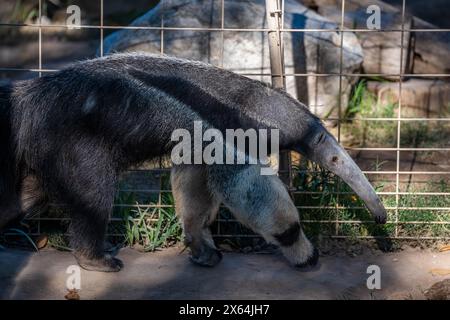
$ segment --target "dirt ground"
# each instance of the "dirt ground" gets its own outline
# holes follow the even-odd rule
[[[216,268],[204,268],[196,266],[188,261],[188,253],[178,246],[152,253],[142,253],[129,248],[120,250],[118,257],[124,261],[125,267],[120,273],[102,273],[81,271],[81,289],[79,293],[81,299],[425,299],[429,287],[450,278],[450,252],[438,252],[411,249],[393,253],[367,253],[355,257],[334,255],[321,257],[320,264],[315,270],[301,271],[290,267],[284,259],[277,254],[257,254],[225,253],[223,261]],[[63,299],[67,293],[66,282],[69,275],[65,272],[69,266],[75,264],[75,260],[70,253],[48,249],[35,253],[12,249],[1,249],[0,254],[0,299]],[[381,268],[381,290],[369,290],[366,285],[368,276],[367,267],[374,264]]]

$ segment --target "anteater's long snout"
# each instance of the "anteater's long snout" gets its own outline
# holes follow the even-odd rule
[[[353,160],[344,149],[336,140],[336,139],[324,129],[317,132],[308,144],[307,148],[300,148],[308,158],[342,178],[364,202],[373,215],[376,222],[382,224],[386,222],[387,216],[386,210],[374,189],[365,176]]]

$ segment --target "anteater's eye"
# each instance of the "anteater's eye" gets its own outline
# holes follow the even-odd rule
[[[324,141],[326,136],[325,133],[320,133],[315,143],[317,145],[323,142]]]

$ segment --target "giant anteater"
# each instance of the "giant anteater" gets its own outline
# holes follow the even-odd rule
[[[224,131],[228,129],[279,129],[279,149],[297,151],[338,175],[360,196],[379,224],[385,222],[386,212],[374,190],[355,163],[315,116],[302,104],[281,90],[272,89],[265,84],[207,64],[163,56],[140,54],[117,54],[76,63],[58,72],[0,87],[0,141],[2,148],[0,159],[0,228],[13,219],[30,210],[37,203],[42,203],[47,196],[65,205],[71,216],[70,234],[75,256],[84,269],[104,271],[118,271],[122,266],[121,261],[104,253],[104,239],[108,221],[113,205],[119,173],[146,160],[168,154],[174,145],[170,135],[175,129],[184,128],[192,131],[193,121],[202,121],[209,127]],[[208,227],[217,213],[219,204],[224,203],[240,221],[264,236],[266,240],[280,245],[286,257],[296,266],[314,265],[317,260],[317,252],[302,231],[297,211],[281,181],[275,176],[259,175],[258,165],[200,165],[176,165],[171,176],[178,214],[182,217],[186,243],[191,247],[191,259],[198,264],[211,266],[220,261],[221,255],[215,247]]]

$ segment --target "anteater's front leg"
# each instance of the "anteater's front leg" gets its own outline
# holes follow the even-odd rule
[[[277,244],[281,249],[286,258],[296,267],[308,267],[316,265],[318,261],[318,252],[304,234],[300,224],[299,214],[284,185],[278,177],[261,175],[260,167],[255,165],[248,166],[211,166],[209,177],[211,188],[218,194],[222,194],[223,203],[230,209],[239,221],[264,237],[266,241]]]
[[[208,189],[205,170],[203,166],[187,165],[182,166],[174,166],[171,173],[171,178],[172,188],[175,200],[177,214],[182,222],[185,240],[185,244],[191,249],[191,261],[199,265],[211,267],[219,263],[222,257],[221,253],[216,249],[209,227],[216,217],[219,208],[220,202]]]
[[[123,267],[122,261],[104,253],[104,246],[105,236],[112,209],[116,190],[117,170],[112,161],[113,157],[103,148],[85,141],[79,141],[73,144],[68,145],[57,160],[52,168],[47,167],[46,175],[50,179],[45,183],[58,200],[62,202],[71,217],[70,233],[71,245],[79,265],[86,270],[113,272],[119,271]]]

